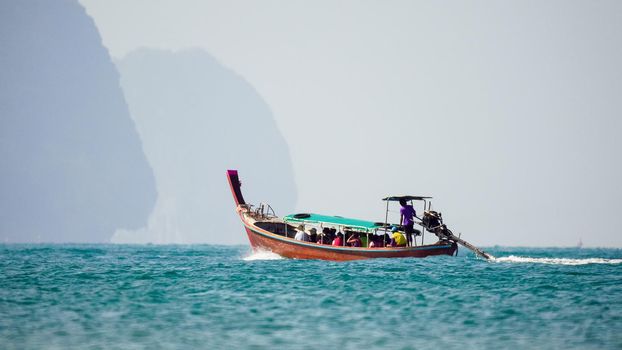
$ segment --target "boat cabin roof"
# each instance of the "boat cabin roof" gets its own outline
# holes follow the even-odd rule
[[[415,200],[421,200],[430,199],[433,197],[423,196],[404,195],[402,196],[392,196],[386,197],[381,200],[386,201],[397,201],[404,200],[408,201]]]
[[[298,214],[292,214],[286,216],[282,219],[286,222],[322,224],[337,226],[344,226],[350,229],[355,230],[369,232],[384,226],[384,223],[367,221],[358,219],[348,218],[337,216],[331,216],[309,213],[300,213]]]

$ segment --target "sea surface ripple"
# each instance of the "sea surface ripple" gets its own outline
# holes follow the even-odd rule
[[[463,250],[457,257],[433,257],[422,259],[384,259],[347,262],[310,261],[283,259],[270,253],[251,254],[247,246],[179,245],[0,245],[0,349],[48,349],[87,348],[120,349],[194,348],[209,349],[318,349],[327,348],[350,349],[510,349],[622,349],[622,249],[565,249],[497,248],[487,249],[498,258],[493,262],[486,262]]]

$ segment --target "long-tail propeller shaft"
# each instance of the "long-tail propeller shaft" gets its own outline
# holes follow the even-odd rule
[[[439,239],[446,240],[450,240],[455,242],[473,251],[476,255],[488,260],[494,259],[493,255],[489,254],[457,236],[442,223],[442,214],[432,211],[425,211],[421,224],[423,226],[429,231],[437,235]]]

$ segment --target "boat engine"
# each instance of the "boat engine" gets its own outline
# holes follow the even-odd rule
[[[429,231],[433,233],[443,242],[450,242],[454,244],[458,243],[471,250],[477,255],[488,260],[495,258],[493,256],[474,246],[468,242],[454,235],[452,231],[443,223],[442,215],[440,212],[430,211],[425,211],[422,218],[421,223],[422,226]]]
[[[422,218],[422,223],[426,229],[432,232],[442,224],[442,215],[440,212],[432,211],[425,211]]]

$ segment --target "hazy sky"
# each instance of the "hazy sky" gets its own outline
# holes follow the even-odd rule
[[[622,140],[622,68],[622,2],[616,1],[338,1],[177,1],[81,0],[94,19],[112,56],[119,58],[142,46],[175,50],[199,46],[246,79],[268,103],[291,150],[298,191],[297,211],[309,211],[379,220],[384,217],[382,195],[400,193],[435,195],[435,207],[442,211],[449,226],[474,243],[489,245],[575,245],[580,238],[589,246],[622,246],[619,214],[622,210]],[[265,197],[256,200],[269,200],[270,188],[265,188]],[[252,187],[252,178],[244,183]]]

